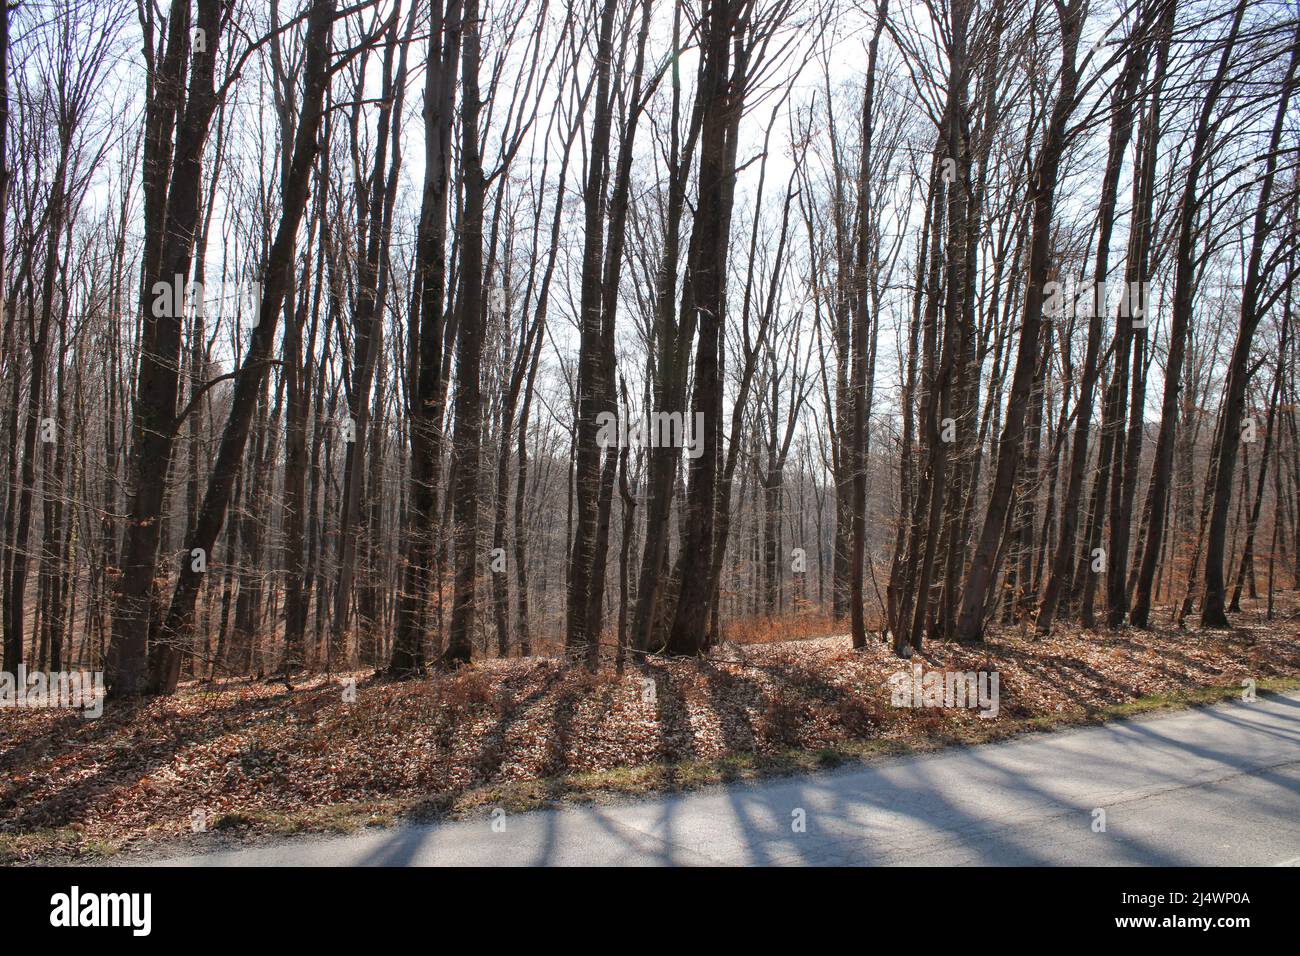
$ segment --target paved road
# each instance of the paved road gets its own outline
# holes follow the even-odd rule
[[[918,864],[1257,865],[1300,864],[1300,693],[1155,717],[875,763],[866,767],[708,790],[636,803],[535,812],[490,819],[392,828],[343,837],[299,839],[154,862],[189,865],[507,865]],[[1096,810],[1105,810],[1105,832],[1093,831]]]

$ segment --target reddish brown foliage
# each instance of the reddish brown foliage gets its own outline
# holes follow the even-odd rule
[[[855,654],[846,635],[775,644],[723,645],[710,660],[654,660],[643,670],[593,675],[543,658],[494,661],[430,679],[392,683],[359,673],[355,703],[345,703],[338,678],[319,677],[291,691],[278,684],[238,682],[216,689],[187,684],[177,696],[134,708],[112,707],[97,721],[66,712],[0,711],[0,834],[70,826],[89,838],[115,842],[138,835],[187,832],[194,809],[203,809],[212,821],[247,819],[250,813],[291,813],[332,804],[425,799],[485,785],[673,761],[830,748],[855,740],[912,741],[954,738],[982,723],[972,711],[898,709],[891,706],[886,680],[905,665],[877,643]],[[1233,632],[1062,632],[1041,642],[1024,633],[999,633],[984,645],[935,644],[925,669],[996,670],[1000,675],[1001,721],[1053,715],[1083,715],[1135,697],[1300,673],[1296,621],[1266,623],[1246,614]]]

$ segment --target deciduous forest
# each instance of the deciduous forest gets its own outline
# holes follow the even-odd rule
[[[1300,258],[1300,6],[1284,0],[23,0],[0,13],[0,590],[4,671],[104,671],[110,713],[205,687],[246,686],[292,695],[350,673],[380,689],[429,679],[478,699],[459,674],[522,658],[589,688],[681,663],[738,660],[735,649],[788,641],[783,667],[801,667],[800,643],[847,634],[837,660],[985,659],[1013,638],[1025,667],[1062,636],[1097,649],[1161,634],[1158,650],[1250,627],[1286,636],[1300,586],[1300,405],[1294,301]]]

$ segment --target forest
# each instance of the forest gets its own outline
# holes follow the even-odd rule
[[[1299,9],[1291,0],[567,0],[55,0],[6,4],[0,37],[0,430],[3,669],[104,671],[112,702],[172,695],[183,685],[249,677],[282,683],[357,670],[399,680],[499,659],[544,657],[593,673],[711,655],[730,644],[848,633],[853,650],[904,658],[987,642],[996,634],[1230,628],[1248,606],[1271,622],[1300,588],[1300,423],[1293,302],[1300,228]]]

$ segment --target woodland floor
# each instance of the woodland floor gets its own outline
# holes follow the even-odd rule
[[[1239,692],[1243,678],[1255,679],[1261,691],[1300,686],[1300,616],[1293,601],[1282,606],[1277,620],[1267,623],[1257,602],[1249,602],[1230,631],[1085,632],[1062,628],[1043,641],[1024,630],[995,629],[982,646],[936,643],[926,650],[925,668],[1000,672],[1000,713],[992,720],[978,719],[974,710],[893,708],[886,679],[905,665],[878,643],[854,653],[847,635],[768,643],[725,644],[708,660],[654,660],[643,670],[593,675],[546,658],[491,660],[429,679],[390,682],[366,672],[312,678],[289,690],[281,683],[245,680],[183,686],[178,695],[128,708],[109,706],[102,718],[89,720],[68,711],[0,710],[0,862],[86,858],[173,841],[191,844],[305,830],[343,830],[405,818],[465,814],[496,805],[517,811],[558,802],[671,790],[746,777],[810,769],[883,755],[988,740],[1064,724],[1097,721],[1157,707],[1206,702]],[[357,680],[355,702],[346,703],[339,683],[348,675]],[[196,810],[207,832],[193,833]]]

